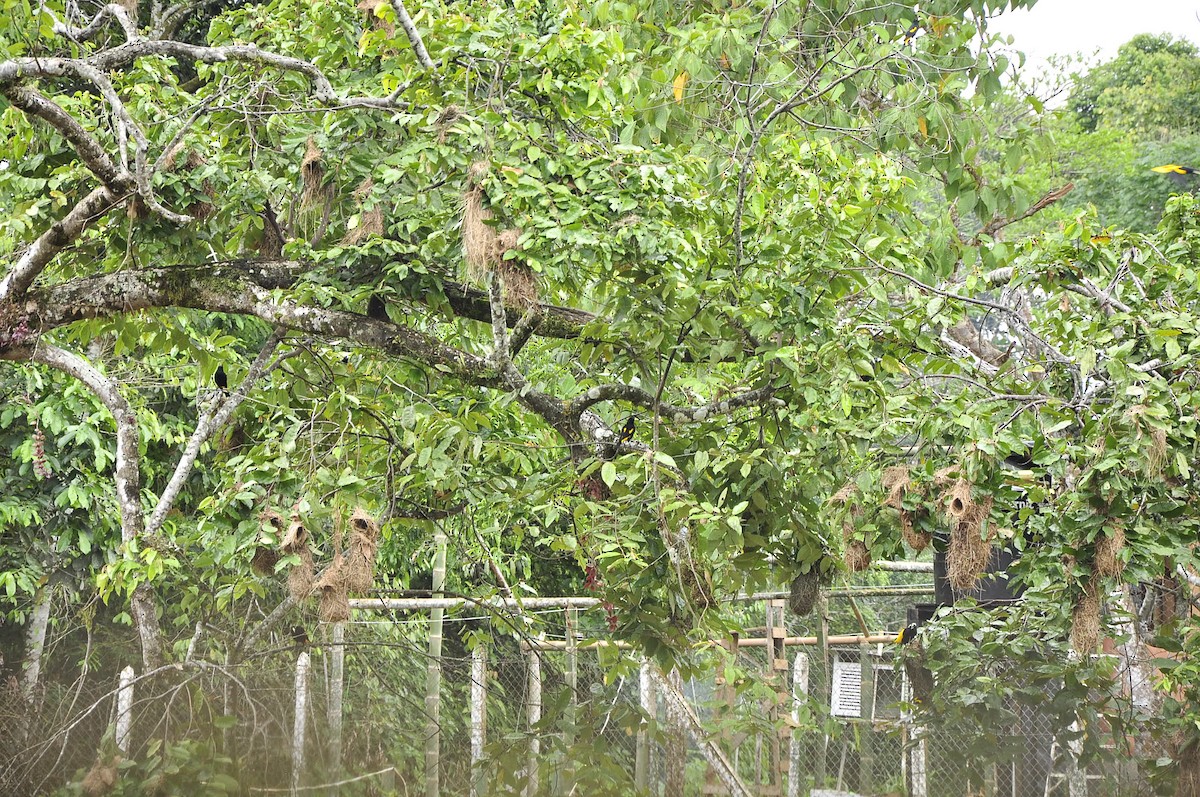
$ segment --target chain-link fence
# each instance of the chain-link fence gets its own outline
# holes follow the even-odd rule
[[[62,781],[48,773],[74,771],[82,794],[109,794],[96,784],[137,780],[141,794],[265,794],[285,792],[355,795],[688,795],[732,793],[717,763],[726,762],[752,795],[806,795],[818,790],[939,797],[977,795],[1087,797],[1151,794],[1142,764],[1164,753],[1109,729],[1069,723],[1035,705],[999,701],[992,727],[913,710],[914,671],[897,658],[893,638],[925,587],[915,575],[908,584],[830,589],[821,609],[803,617],[789,613],[780,597],[759,596],[737,603],[743,633],[697,650],[693,668],[676,681],[689,711],[673,710],[666,679],[655,679],[634,652],[595,630],[580,635],[574,610],[550,607],[517,614],[469,607],[449,614],[443,624],[441,656],[429,657],[429,612],[405,610],[359,611],[338,631],[330,624],[276,631],[276,645],[224,666],[192,663],[139,679],[133,684],[128,733],[121,739],[118,693],[91,678],[39,697],[45,709],[30,726],[0,734],[11,755],[3,770],[9,794],[37,794],[35,787]],[[1088,734],[1106,738],[1099,752],[1079,757]],[[301,680],[296,675],[301,658],[309,665]]]

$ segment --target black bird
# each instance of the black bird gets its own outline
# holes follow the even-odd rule
[[[299,652],[305,649],[309,643],[309,637],[304,627],[299,625],[294,625],[291,629],[291,634],[293,641],[295,651]]]
[[[894,643],[903,645],[907,644],[915,638],[918,630],[918,624],[914,623],[910,623],[902,629],[896,637]]]
[[[618,443],[627,443],[631,441],[635,435],[636,429],[635,420],[633,416],[629,416],[624,422],[618,434]]]
[[[368,298],[367,313],[368,317],[376,320],[385,321],[390,321],[387,310],[385,301],[378,294],[373,294]]]
[[[920,24],[919,20],[915,20],[904,32],[904,45],[909,45],[920,29]]]
[[[223,393],[227,392],[228,382],[226,373],[222,365],[218,365],[213,377],[215,385]]]

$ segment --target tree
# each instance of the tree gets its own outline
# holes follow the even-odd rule
[[[553,558],[545,583],[584,583],[612,605],[607,618],[622,634],[667,660],[725,625],[719,596],[904,552],[902,530],[927,534],[952,490],[978,508],[960,551],[973,550],[1017,511],[1002,459],[1031,456],[1058,511],[1012,524],[1034,588],[1069,606],[1085,605],[1106,577],[1091,561],[1113,513],[1131,514],[1120,559],[1135,578],[1161,574],[1164,556],[1187,562],[1194,521],[1178,512],[1194,462],[1194,214],[1181,200],[1164,239],[1093,245],[1080,226],[1035,242],[1004,243],[1000,232],[1059,200],[1061,189],[1037,193],[1009,166],[1027,156],[1024,137],[991,134],[981,114],[1010,65],[972,43],[1004,2],[928,2],[913,38],[911,7],[832,0],[735,6],[527,3],[407,9],[401,1],[108,7],[85,19],[61,5],[9,0],[0,83],[9,158],[0,193],[14,209],[0,236],[7,262],[0,286],[0,358],[23,364],[2,376],[31,394],[5,423],[18,436],[63,417],[45,448],[17,443],[5,478],[24,487],[5,511],[5,571],[17,557],[16,530],[51,550],[43,517],[95,499],[101,474],[115,480],[111,530],[89,539],[107,561],[91,580],[104,596],[127,596],[147,673],[169,658],[235,661],[270,636],[294,598],[262,611],[256,598],[283,591],[247,571],[255,549],[279,544],[285,515],[295,514],[329,561],[342,518],[359,505],[382,517],[391,536],[379,561],[398,565],[420,554],[435,521],[507,583],[517,559]],[[935,184],[943,202],[922,217],[912,212],[916,180]],[[906,487],[883,508],[887,467],[904,468]],[[79,383],[89,392],[70,407],[45,386]],[[254,611],[254,625],[203,623],[234,609]],[[12,596],[35,581],[37,562],[9,581]],[[95,467],[64,473],[91,445]],[[30,484],[31,476],[64,469],[59,484]],[[229,394],[211,387],[218,365],[229,377]],[[627,441],[616,433],[631,415],[638,431]],[[83,545],[76,530],[59,555]]]
[[[1192,43],[1166,35],[1139,34],[1121,47],[1116,57],[1091,70],[1072,92],[1068,104],[1083,130],[1090,133],[1104,128],[1136,133],[1148,137],[1200,133],[1200,105],[1196,99],[1196,91],[1200,84],[1200,55]]]

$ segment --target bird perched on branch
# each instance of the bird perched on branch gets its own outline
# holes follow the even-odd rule
[[[895,638],[894,643],[903,645],[907,644],[915,638],[919,627],[917,623],[910,623],[901,630]]]
[[[227,393],[228,381],[226,373],[222,365],[218,365],[213,377],[214,382],[217,388],[223,393]]]
[[[920,29],[920,24],[919,20],[915,20],[905,31],[903,37],[903,44],[906,46],[910,44]]]
[[[636,424],[633,416],[629,416],[624,422],[618,434],[618,443],[627,443],[632,440],[636,432]]]

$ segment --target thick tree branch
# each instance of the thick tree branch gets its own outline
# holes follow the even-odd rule
[[[23,58],[0,63],[0,91],[7,95],[13,83],[22,79],[72,75],[88,82],[100,93],[110,110],[119,139],[126,133],[134,138],[136,166],[133,176],[140,196],[152,211],[177,224],[186,224],[192,220],[190,216],[175,213],[162,206],[155,197],[151,185],[152,172],[148,160],[149,142],[145,134],[129,113],[103,69],[98,68],[88,60],[63,58]],[[51,113],[47,121],[61,121],[58,115]],[[81,126],[76,122],[73,126],[82,131]],[[82,151],[79,156],[88,162]],[[122,141],[121,152],[126,151]]]
[[[622,401],[652,409],[659,416],[670,422],[679,423],[700,422],[712,416],[725,414],[742,407],[767,403],[773,398],[775,391],[772,387],[759,388],[743,392],[725,399],[717,400],[704,405],[688,407],[656,402],[654,396],[641,388],[623,384],[608,384],[591,388],[582,396],[570,402],[567,409],[568,414],[577,415],[598,403],[605,401]]]
[[[73,281],[37,292],[21,309],[28,319],[28,327],[42,332],[80,319],[121,315],[140,309],[172,306],[258,317],[273,325],[380,350],[392,355],[411,358],[473,383],[486,386],[498,384],[499,377],[485,359],[447,345],[432,336],[408,327],[344,311],[306,306],[275,295],[273,291],[291,283],[297,276],[294,262],[247,263],[173,269],[132,270]]]
[[[11,269],[0,281],[0,303],[9,302],[23,295],[38,276],[58,253],[71,244],[81,235],[88,222],[103,214],[122,198],[113,194],[107,187],[98,187],[81,200],[61,219],[55,222],[24,251]]]
[[[176,306],[176,298],[198,292],[202,283],[217,283],[232,286],[250,283],[269,290],[288,289],[315,266],[301,261],[230,261],[219,263],[124,271],[73,280],[38,293],[28,311],[34,318],[33,327],[46,330],[84,319],[119,315],[131,310]],[[443,280],[433,283],[428,276],[415,273],[398,286],[404,294],[419,302],[440,288],[451,311],[459,317],[490,323],[491,317],[488,295],[482,291],[453,281]],[[579,337],[585,326],[602,319],[584,311],[544,304],[540,308],[542,318],[535,333],[542,337],[573,339]],[[178,305],[206,309],[198,304]]]
[[[409,14],[402,0],[396,0],[393,4],[398,18],[412,46],[418,61],[423,67],[429,70],[434,70],[436,65],[429,55],[413,20]]]
[[[80,158],[98,179],[115,194],[125,194],[134,186],[133,176],[116,164],[101,144],[72,116],[55,103],[34,89],[24,84],[11,84],[0,88],[0,92],[17,108],[29,115],[41,119],[56,129],[73,146]]]

